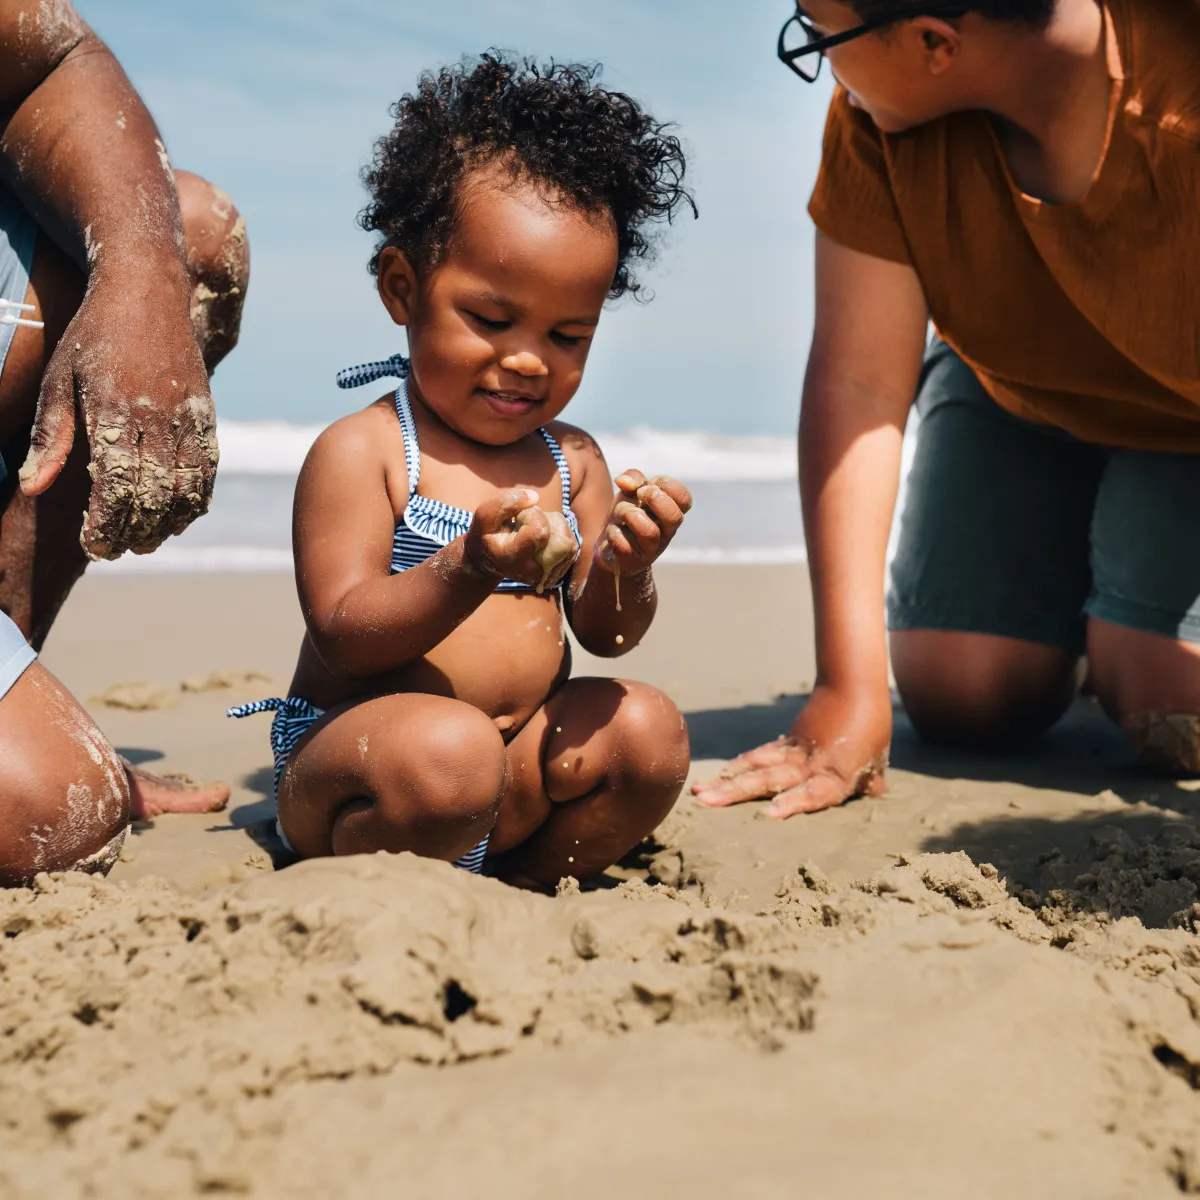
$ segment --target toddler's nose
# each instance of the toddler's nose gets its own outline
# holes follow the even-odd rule
[[[525,377],[539,377],[548,375],[549,371],[547,366],[540,357],[531,352],[524,351],[519,353],[510,355],[501,360],[500,364],[501,368],[521,375]]]

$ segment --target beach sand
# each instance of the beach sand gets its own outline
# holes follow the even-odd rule
[[[781,824],[761,819],[761,804],[708,813],[683,800],[656,838],[596,888],[542,899],[407,856],[316,862],[277,872],[266,717],[224,721],[228,705],[286,691],[301,627],[289,576],[107,576],[85,579],[64,611],[43,659],[78,694],[148,705],[143,711],[88,705],[114,743],[135,763],[233,783],[230,810],[214,816],[166,817],[135,831],[109,881],[64,876],[0,898],[0,1196],[172,1197],[212,1193],[299,1197],[817,1196],[822,1197],[1153,1197],[1200,1191],[1200,790],[1142,776],[1094,706],[1083,701],[1035,755],[996,760],[924,749],[899,720],[889,796]],[[688,714],[696,778],[787,728],[813,678],[811,604],[801,567],[661,567],[659,621],[619,671],[667,689]],[[579,654],[577,674],[607,668]]]

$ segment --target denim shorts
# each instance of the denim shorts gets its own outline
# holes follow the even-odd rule
[[[0,299],[19,303],[25,300],[38,228],[32,217],[11,192],[0,185]],[[15,624],[4,614],[0,612],[0,699],[8,692],[36,656]],[[0,324],[0,376],[15,332],[15,326]],[[7,468],[4,459],[0,454],[0,483],[6,478]]]
[[[988,396],[969,367],[945,343],[935,340],[927,353],[916,407],[921,420],[888,601],[889,628],[985,633],[1083,651],[1088,617],[1195,644],[1200,638],[1200,455],[1144,452],[1091,445],[1059,430],[1029,422],[1006,413]]]

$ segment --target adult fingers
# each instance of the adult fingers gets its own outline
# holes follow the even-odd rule
[[[743,754],[732,760],[718,776],[709,780],[696,783],[692,788],[695,793],[713,788],[724,782],[751,771],[755,771],[790,761],[801,763],[805,760],[804,752],[787,738],[780,738],[775,742],[756,748]]]
[[[171,428],[175,436],[175,451],[172,510],[169,524],[171,533],[180,533],[200,516],[207,512],[211,502],[219,457],[212,397],[201,396],[186,400],[183,410],[171,419]]]
[[[84,550],[94,560],[119,557],[127,545],[126,533],[136,504],[140,456],[138,427],[127,412],[102,410],[90,421],[92,490],[81,537]]]
[[[769,818],[785,820],[795,815],[815,812],[842,804],[855,794],[857,788],[834,774],[822,772],[813,775],[800,785],[778,794],[765,811]]]
[[[76,414],[74,373],[69,367],[60,370],[53,361],[44,376],[33,423],[30,449],[19,474],[21,490],[27,496],[39,496],[51,486],[62,470],[74,443],[76,428]]]
[[[173,531],[175,493],[176,439],[168,421],[148,402],[137,407],[138,445],[139,454],[133,506],[126,526],[125,547],[138,554],[152,553]]]
[[[696,802],[707,807],[724,807],[747,801],[773,797],[801,785],[805,780],[808,770],[805,764],[789,762],[744,773],[732,778],[721,781],[695,794]]]
[[[688,513],[693,506],[693,497],[691,492],[683,483],[671,476],[660,475],[653,478],[650,483],[669,495],[684,514]]]

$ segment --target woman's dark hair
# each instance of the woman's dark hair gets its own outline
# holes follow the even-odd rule
[[[966,0],[958,6],[992,21],[1003,22],[1022,22],[1041,27],[1049,23],[1057,4],[1057,0]],[[932,5],[919,0],[850,0],[851,5],[864,20],[882,16],[927,10]]]
[[[391,111],[395,127],[376,143],[373,160],[362,174],[371,199],[358,218],[363,228],[380,235],[369,268],[376,274],[382,249],[396,246],[419,270],[436,264],[449,242],[457,215],[464,176],[481,165],[495,163],[589,213],[610,213],[617,233],[619,258],[610,298],[640,292],[630,264],[653,257],[652,221],[671,221],[681,207],[697,212],[690,191],[684,187],[685,159],[680,140],[626,95],[598,87],[599,66],[534,62],[491,50],[477,59],[423,74],[415,91],[402,97]]]

